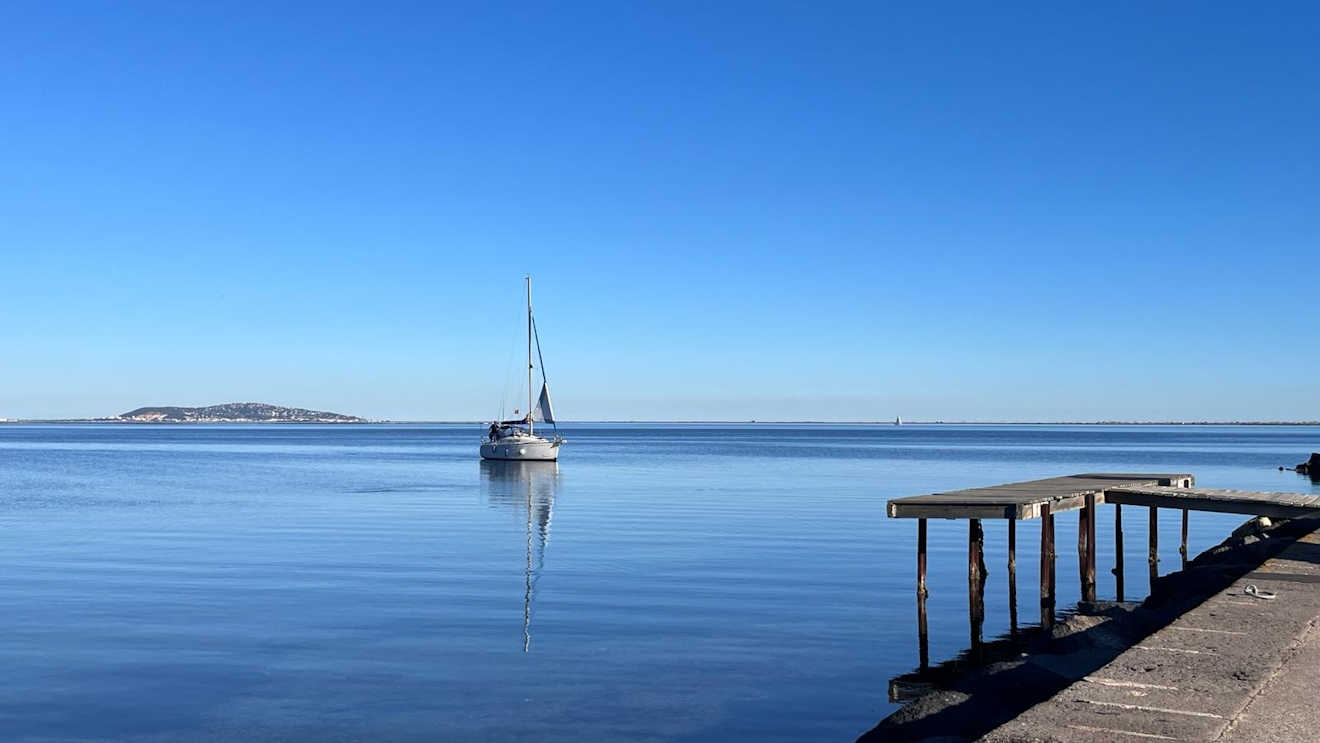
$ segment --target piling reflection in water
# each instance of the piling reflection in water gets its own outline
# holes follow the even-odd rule
[[[488,503],[493,506],[508,507],[524,512],[526,519],[525,544],[523,631],[523,651],[530,652],[531,624],[536,585],[543,568],[546,548],[549,540],[553,505],[559,489],[559,474],[557,461],[516,461],[482,460],[480,464],[482,473],[482,483]]]
[[[906,703],[934,690],[952,688],[969,670],[991,664],[1017,660],[1041,632],[1039,626],[1012,629],[989,640],[978,640],[975,646],[964,648],[956,657],[931,665],[925,660],[917,669],[888,679],[888,700],[894,703]]]

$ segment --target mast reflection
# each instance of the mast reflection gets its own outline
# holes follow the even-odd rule
[[[537,581],[542,570],[550,532],[553,505],[559,489],[558,464],[553,461],[517,461],[481,460],[482,482],[488,503],[493,506],[508,507],[526,514],[526,549],[523,630],[523,651],[528,652],[530,648],[532,611]]]

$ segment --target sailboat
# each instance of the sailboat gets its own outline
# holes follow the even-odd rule
[[[531,276],[525,277],[527,304],[527,386],[528,394],[527,413],[523,418],[511,420],[496,420],[489,425],[486,436],[480,446],[480,455],[483,459],[527,461],[557,461],[560,448],[566,441],[557,433],[557,426],[551,403],[538,336],[535,328],[531,297]],[[537,360],[541,362],[541,373],[542,383],[539,396],[533,405],[533,377],[534,369],[532,351],[535,340]],[[535,435],[535,425],[537,421],[549,423],[554,427],[555,433],[551,439]]]

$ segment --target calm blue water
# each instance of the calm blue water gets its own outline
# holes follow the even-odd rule
[[[7,740],[792,740],[851,740],[892,710],[885,682],[915,666],[914,522],[885,519],[887,497],[1086,471],[1191,471],[1207,486],[1318,492],[1308,479],[1275,470],[1320,447],[1320,429],[1287,427],[576,425],[562,428],[569,441],[560,466],[484,466],[475,458],[480,426],[24,426],[0,426],[0,658],[0,736]],[[967,644],[965,521],[931,524],[931,658],[950,658]],[[987,637],[1007,627],[1003,522],[987,522]],[[1018,537],[1022,619],[1036,621],[1036,522],[1025,523]],[[1075,516],[1058,517],[1060,608],[1076,600]],[[1129,597],[1145,592],[1145,520],[1133,512],[1127,523]],[[1194,552],[1219,541],[1241,519],[1196,513],[1191,519]],[[1105,507],[1100,526],[1100,596],[1112,595],[1111,510]],[[1163,565],[1177,566],[1177,516],[1170,512],[1163,527]]]

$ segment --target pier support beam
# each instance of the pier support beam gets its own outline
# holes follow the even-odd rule
[[[980,519],[969,519],[968,569],[970,634],[972,658],[979,659],[981,652],[984,615],[984,587],[986,576],[983,549],[984,537]]]
[[[920,669],[925,670],[929,665],[929,653],[927,611],[926,601],[928,593],[926,581],[927,565],[927,519],[921,517],[918,521],[917,556],[917,595]]]
[[[1009,596],[1010,628],[1010,636],[1016,639],[1018,628],[1016,572],[1016,519],[1008,519],[1008,574]]]
[[[1119,603],[1124,601],[1124,552],[1122,518],[1122,506],[1115,504],[1115,524],[1114,528],[1115,542],[1115,566],[1112,572],[1115,577],[1116,599]]]
[[[1177,551],[1183,559],[1183,570],[1187,570],[1187,508],[1183,508],[1183,544],[1179,545]]]
[[[1079,590],[1082,600],[1085,600],[1086,592],[1087,541],[1088,531],[1087,524],[1089,512],[1084,506],[1078,512],[1077,545],[1079,580]]]
[[[1087,602],[1096,602],[1096,577],[1095,572],[1096,556],[1095,533],[1096,509],[1095,494],[1085,495],[1084,506],[1079,515],[1078,544],[1081,599]]]
[[[1052,628],[1054,621],[1054,587],[1055,583],[1053,574],[1054,566],[1054,534],[1053,519],[1049,504],[1043,504],[1041,508],[1040,567],[1040,623],[1043,629]]]
[[[1149,545],[1148,560],[1149,576],[1151,592],[1153,593],[1155,583],[1158,577],[1158,508],[1154,506],[1149,506]]]

